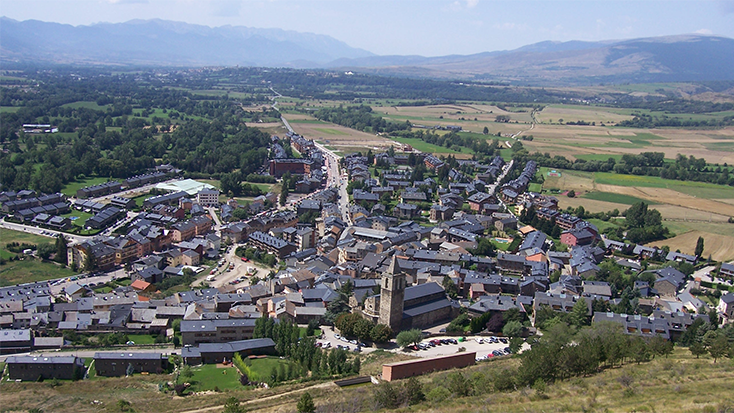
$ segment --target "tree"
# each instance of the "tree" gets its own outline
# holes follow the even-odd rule
[[[309,392],[305,392],[301,397],[297,405],[297,411],[300,413],[315,413],[315,406],[312,398]]]
[[[584,326],[589,325],[588,308],[585,298],[579,298],[577,302],[574,305],[570,314],[570,324],[580,328],[580,327]]]
[[[703,237],[699,237],[695,248],[695,256],[699,257],[703,254],[704,248],[704,239]]]
[[[410,329],[412,330],[402,331],[397,335],[396,340],[397,344],[402,347],[405,347],[412,344],[418,344],[422,339],[422,331],[419,329]]]
[[[225,403],[223,413],[244,413],[245,409],[241,406],[239,400],[235,397],[234,396],[228,398]]]
[[[56,253],[56,261],[66,266],[68,262],[67,259],[67,249],[68,241],[67,237],[63,234],[59,234],[56,239],[55,243]]]
[[[55,253],[57,249],[56,248],[55,246],[49,243],[42,243],[37,245],[37,252],[38,256],[44,260],[46,260],[50,258],[51,254]]]
[[[502,330],[503,335],[510,337],[517,337],[521,335],[523,330],[523,327],[521,323],[517,321],[510,321],[505,324]]]
[[[400,404],[400,396],[398,391],[392,383],[385,381],[374,387],[373,394],[374,399],[380,407],[391,409],[397,408]]]
[[[576,195],[575,190],[571,190],[567,192],[567,197],[572,198],[574,198]]]
[[[377,343],[385,343],[389,341],[392,337],[393,333],[391,329],[387,326],[383,324],[376,324],[372,329],[370,333],[371,340]]]
[[[179,336],[174,336],[172,342],[172,343],[174,346],[176,348],[180,347],[180,340]]]
[[[448,381],[447,386],[449,390],[456,397],[462,397],[469,396],[472,392],[472,385],[471,381],[466,378],[461,372],[456,372],[451,374],[447,377]]]
[[[701,355],[705,355],[707,353],[707,349],[705,347],[701,342],[697,341],[694,342],[689,345],[689,351],[690,351],[692,355],[696,356],[697,360]]]
[[[421,383],[414,377],[411,377],[405,382],[404,387],[405,396],[409,405],[414,405],[419,403],[425,400],[425,395],[423,391]]]
[[[483,129],[483,133],[484,135],[488,135],[489,134],[489,130],[488,127],[485,126]]]
[[[456,298],[458,295],[458,288],[451,278],[447,275],[445,275],[443,281],[442,280],[442,285],[448,296],[452,298]]]
[[[718,333],[715,339],[711,343],[708,349],[710,356],[714,359],[714,363],[716,363],[717,359],[721,358],[729,354],[730,349],[728,341],[726,336],[722,334]]]
[[[363,340],[369,340],[371,337],[371,332],[374,325],[370,321],[360,317],[360,319],[355,322],[353,330],[354,334],[358,339]]]

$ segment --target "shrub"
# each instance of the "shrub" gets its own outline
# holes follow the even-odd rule
[[[425,396],[428,401],[433,402],[441,402],[446,400],[451,397],[451,392],[444,387],[438,386],[429,391]]]

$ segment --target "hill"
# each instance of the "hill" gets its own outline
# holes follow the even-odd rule
[[[85,26],[75,26],[31,20],[21,22],[3,17],[0,21],[0,62],[120,65],[174,66],[253,66],[336,69],[404,77],[460,79],[542,85],[708,81],[734,80],[734,39],[712,36],[688,35],[594,42],[575,41],[563,42],[546,41],[511,50],[433,57],[415,56],[377,56],[365,50],[354,48],[329,36],[276,29],[260,29],[237,26],[212,27],[162,20],[133,20],[123,23],[102,23]]]
[[[329,36],[274,29],[260,29],[237,26],[212,27],[162,20],[133,20],[118,24],[103,23],[86,26],[75,26],[31,20],[21,22],[3,17],[0,21],[0,53],[3,61],[52,63],[172,66],[234,65],[311,67],[341,58],[357,58],[371,56],[369,52],[351,47]]]
[[[510,51],[483,53],[466,56],[447,56],[431,58],[423,58],[416,56],[377,56],[349,60],[343,59],[332,64],[342,67],[382,74],[404,75],[518,82],[538,84],[559,84],[635,83],[728,80],[734,79],[734,72],[728,69],[734,64],[734,39],[720,37],[693,35],[685,35],[606,42],[543,42]]]

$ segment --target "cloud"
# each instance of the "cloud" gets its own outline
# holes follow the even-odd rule
[[[449,4],[449,9],[453,11],[458,11],[475,8],[478,4],[480,0],[456,0]]]
[[[117,4],[121,5],[130,4],[147,4],[150,2],[147,0],[107,0],[110,4],[117,5]]]
[[[707,29],[700,29],[696,31],[693,33],[704,35],[712,35],[713,33],[711,30]]]
[[[492,27],[499,30],[516,31],[524,31],[528,29],[528,25],[524,23],[519,24],[511,22],[504,22],[506,23],[502,23],[494,24]]]

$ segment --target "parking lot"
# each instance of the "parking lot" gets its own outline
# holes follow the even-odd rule
[[[421,343],[426,349],[410,350],[407,354],[423,357],[433,357],[454,354],[458,352],[461,347],[465,348],[467,352],[476,352],[477,359],[488,358],[493,351],[503,350],[508,347],[508,343],[502,343],[498,338],[496,342],[491,343],[489,337],[468,337],[462,342],[458,341],[458,337],[439,336],[424,339]],[[456,340],[456,344],[439,344],[435,340],[441,341],[450,340]],[[436,344],[432,347],[429,343],[433,340]]]

